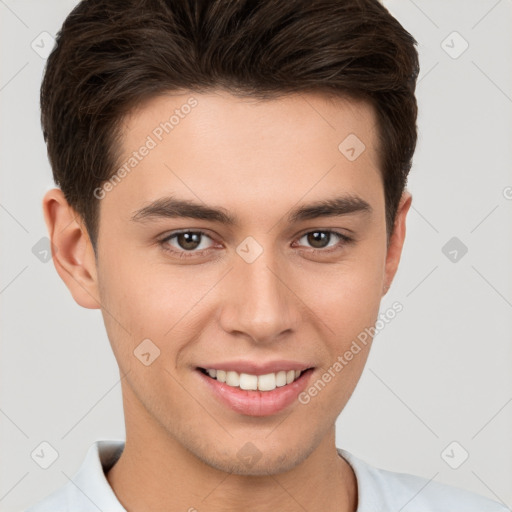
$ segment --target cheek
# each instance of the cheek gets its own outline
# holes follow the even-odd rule
[[[169,264],[163,263],[150,264],[141,258],[131,257],[127,251],[122,259],[114,257],[104,257],[97,273],[100,284],[100,297],[105,325],[112,346],[118,360],[123,362],[124,370],[130,368],[134,358],[132,353],[143,340],[150,339],[158,348],[163,359],[170,361],[175,359],[170,352],[177,353],[194,332],[190,327],[197,322],[196,318],[203,309],[203,300],[219,279],[215,273],[203,271],[191,266],[174,269]]]
[[[363,251],[359,251],[352,257],[335,266],[331,267],[328,271],[304,269],[302,281],[304,287],[303,296],[307,298],[307,302],[324,321],[333,336],[346,340],[347,336],[353,336],[375,322],[379,310],[385,266],[385,251],[375,248]]]
[[[158,340],[165,326],[156,324],[156,320],[160,315],[160,322],[165,322],[165,318],[161,316],[155,308],[161,301],[161,289],[156,290],[147,275],[147,269],[141,266],[139,262],[131,258],[129,252],[125,252],[121,249],[108,254],[103,254],[98,267],[98,276],[102,313],[108,337],[117,360],[123,370],[128,371],[137,360],[134,356],[134,351],[141,342],[146,339],[154,340],[155,344],[159,346]]]

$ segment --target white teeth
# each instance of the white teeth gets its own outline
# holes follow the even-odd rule
[[[276,375],[276,386],[279,387],[285,386],[287,382],[286,381],[287,372],[285,371],[279,371]]]
[[[246,390],[254,390],[258,389],[258,376],[244,373],[240,374],[239,384],[240,388]]]
[[[258,378],[258,389],[261,391],[270,391],[276,388],[276,377],[275,373],[269,373],[271,374],[261,375]]]
[[[280,371],[259,376],[245,373],[239,373],[235,371],[228,371],[213,369],[207,369],[206,371],[209,376],[221,382],[233,387],[239,387],[244,390],[252,390],[269,391],[273,390],[277,387],[281,387],[290,384],[300,376],[302,372],[298,370]]]
[[[226,374],[226,384],[227,384],[234,387],[238,387],[240,383],[240,376],[237,372],[233,371],[227,371]]]

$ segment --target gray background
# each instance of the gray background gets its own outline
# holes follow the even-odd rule
[[[464,487],[512,506],[512,343],[512,138],[512,0],[393,0],[384,3],[418,41],[422,68],[418,86],[419,116],[419,143],[409,184],[414,199],[408,222],[408,235],[398,275],[382,306],[382,311],[398,300],[405,309],[378,335],[364,373],[354,395],[337,422],[337,444],[374,465]],[[49,37],[42,32],[55,35],[75,1],[0,0],[0,105],[1,171],[0,206],[1,252],[0,295],[1,305],[0,512],[20,510],[64,484],[79,467],[90,444],[98,439],[123,439],[124,428],[118,370],[105,333],[100,312],[78,307],[56,273],[52,261],[42,262],[32,250],[47,235],[41,208],[42,196],[53,184],[39,123],[38,93]],[[30,456],[43,440],[51,444],[60,455],[48,469],[42,469]],[[447,465],[459,463],[466,450],[470,456],[457,470]],[[455,236],[455,245],[441,250]],[[461,243],[469,250],[462,258]]]

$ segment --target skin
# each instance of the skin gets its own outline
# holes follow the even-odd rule
[[[405,222],[412,195],[404,191],[389,244],[386,235],[384,192],[379,166],[375,115],[371,105],[348,99],[331,100],[319,94],[290,95],[265,101],[232,96],[226,92],[186,93],[152,98],[124,119],[123,155],[127,158],[169,114],[193,96],[199,103],[101,202],[97,260],[84,225],[57,188],[44,196],[43,209],[51,241],[57,249],[53,256],[55,267],[77,303],[86,308],[101,308],[110,342],[120,368],[127,441],[121,458],[106,476],[122,505],[129,511],[240,510],[297,510],[356,511],[358,486],[350,465],[336,453],[335,422],[351,395],[366,364],[370,343],[363,350],[307,405],[296,402],[279,413],[261,418],[237,413],[216,400],[198,376],[196,367],[234,359],[265,361],[283,359],[303,362],[314,367],[310,382],[315,382],[350,346],[360,332],[377,321],[381,297],[387,292],[398,266],[405,235]],[[239,218],[240,225],[228,227],[218,222],[184,218],[159,218],[137,223],[131,220],[133,213],[151,201],[170,194],[225,209]],[[371,205],[371,212],[322,217],[290,224],[286,216],[293,207],[348,194],[359,197]],[[175,230],[204,230],[207,234],[191,258],[182,258],[163,249],[187,252],[176,238],[163,244],[160,240]],[[337,147],[352,132],[367,146],[355,161],[349,161]],[[147,337],[160,349],[160,356],[146,367],[132,351]],[[248,263],[235,252],[238,245],[250,235],[264,250],[254,262]],[[354,237],[349,244],[332,235],[325,249],[303,234],[330,229]],[[261,456],[250,465],[236,456],[249,440]],[[322,253],[338,244],[337,251]]]

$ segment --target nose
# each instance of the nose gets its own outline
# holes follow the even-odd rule
[[[290,273],[284,271],[284,263],[280,267],[270,251],[265,251],[253,262],[249,263],[236,256],[233,270],[229,274],[223,282],[222,301],[220,320],[221,326],[227,333],[241,337],[245,336],[255,343],[271,343],[286,335],[297,331],[300,317],[300,301],[293,292],[293,286],[287,283]]]

